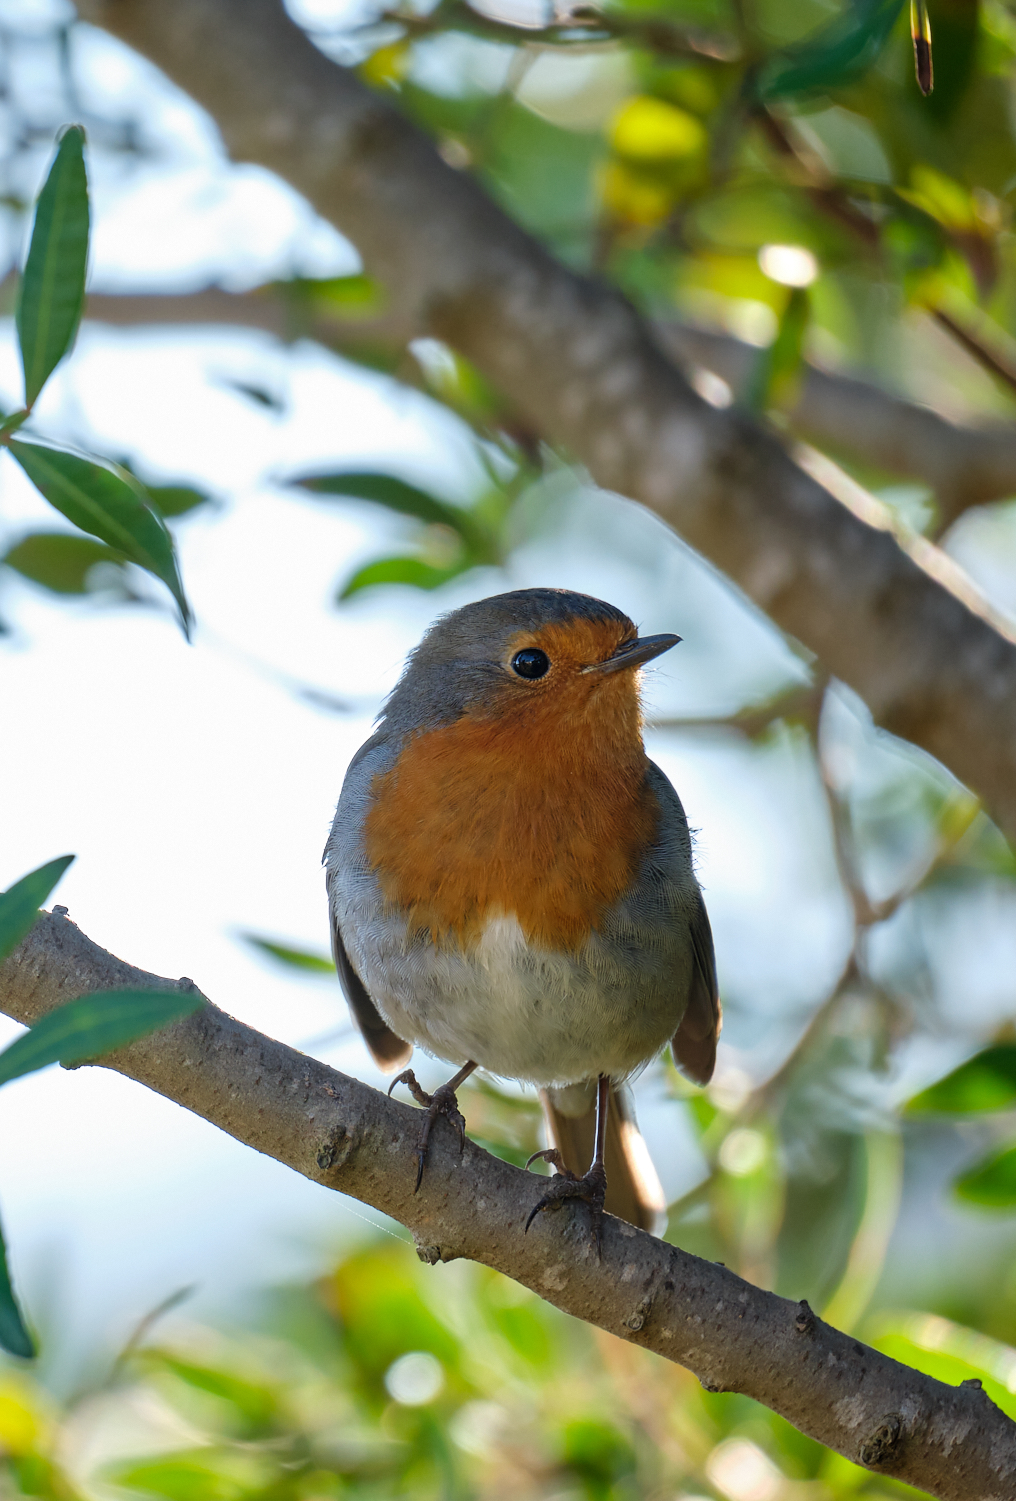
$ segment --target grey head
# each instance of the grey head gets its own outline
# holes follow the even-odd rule
[[[434,622],[410,655],[403,672],[384,709],[380,732],[386,736],[450,723],[503,688],[510,678],[508,663],[512,648],[551,626],[583,621],[612,628],[613,633],[635,640],[637,628],[623,611],[601,600],[565,589],[534,588],[512,591],[475,601],[443,616]]]

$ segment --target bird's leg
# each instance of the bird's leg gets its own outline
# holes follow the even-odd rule
[[[606,1186],[604,1153],[610,1086],[609,1078],[602,1075],[598,1078],[594,1154],[591,1166],[583,1177],[578,1177],[565,1166],[559,1152],[552,1148],[533,1154],[526,1167],[539,1158],[548,1161],[555,1165],[556,1171],[547,1190],[529,1214],[525,1228],[526,1233],[538,1212],[558,1207],[568,1199],[581,1199],[590,1205],[593,1238],[598,1258],[600,1253],[603,1208]]]
[[[396,1085],[405,1083],[417,1103],[427,1110],[416,1150],[417,1162],[417,1176],[414,1192],[418,1191],[421,1184],[431,1130],[438,1117],[444,1114],[458,1134],[460,1155],[464,1147],[465,1137],[465,1121],[458,1107],[456,1092],[458,1088],[478,1066],[470,1060],[448,1082],[438,1087],[433,1094],[427,1093],[418,1082],[412,1069],[403,1070],[393,1081],[388,1091],[389,1098]]]

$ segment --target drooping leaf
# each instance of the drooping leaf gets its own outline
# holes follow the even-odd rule
[[[342,588],[337,597],[338,602],[344,601],[366,588],[384,584],[403,584],[423,590],[434,590],[463,573],[470,564],[464,562],[449,568],[436,567],[414,557],[392,557],[367,564],[353,575]]]
[[[77,331],[83,305],[89,234],[88,187],[83,155],[84,131],[80,126],[70,126],[62,136],[52,168],[38,199],[29,251],[21,283],[16,319],[24,374],[26,407],[32,407],[50,374],[69,349]]]
[[[0,1054],[0,1085],[57,1062],[70,1065],[98,1057],[162,1028],[198,1009],[205,1002],[200,993],[126,988],[94,992],[67,1003],[48,1013]]]
[[[89,591],[88,575],[97,564],[122,565],[125,560],[123,554],[91,538],[67,533],[35,532],[22,538],[0,560],[23,576],[57,594],[70,595],[83,594]]]
[[[245,1437],[252,1438],[261,1434],[269,1427],[277,1411],[279,1401],[269,1386],[247,1380],[228,1371],[186,1360],[169,1351],[148,1349],[143,1352],[143,1365],[168,1370],[189,1386],[219,1398],[231,1406],[240,1420]]]
[[[189,632],[191,616],[179,574],[173,541],[159,513],[146,502],[144,488],[98,463],[69,452],[15,440],[9,443],[9,449],[31,480],[51,505],[84,531],[93,534],[165,583],[176,601],[185,633]]]
[[[963,1114],[1004,1109],[1016,1102],[1016,1045],[999,1045],[987,1049],[967,1061],[951,1073],[911,1099],[907,1107],[908,1113],[936,1113]]]
[[[248,944],[288,967],[336,977],[334,961],[328,956],[288,945],[281,944],[250,932],[242,932],[239,936]]]
[[[803,361],[804,340],[809,318],[809,302],[806,288],[796,287],[791,291],[774,340],[769,346],[759,351],[744,393],[744,404],[754,411],[761,412],[787,399],[799,375]]]
[[[959,1178],[955,1184],[955,1191],[962,1200],[987,1208],[1006,1209],[1016,1206],[1016,1144],[988,1156]]]
[[[758,96],[767,102],[796,94],[839,87],[857,78],[873,65],[888,39],[902,8],[902,0],[852,0],[836,18],[799,43],[770,58],[760,71],[757,86]]]
[[[0,1229],[0,1346],[11,1354],[27,1359],[33,1358],[36,1353],[34,1342],[26,1326],[15,1296],[10,1276],[3,1233]]]
[[[6,958],[18,945],[33,927],[40,906],[44,903],[75,857],[70,854],[51,861],[20,879],[0,895],[0,959]]]

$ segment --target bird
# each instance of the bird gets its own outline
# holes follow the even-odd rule
[[[554,1146],[538,1154],[556,1169],[526,1222],[573,1199],[588,1203],[598,1250],[604,1209],[649,1229],[663,1206],[659,1183],[634,1120],[627,1084],[670,1043],[676,1065],[698,1085],[712,1076],[721,1021],[712,933],[694,866],[687,818],[675,788],[644,752],[639,669],[680,642],[675,634],[641,636],[625,612],[601,600],[565,589],[527,588],[471,602],[435,620],[411,654],[371,736],[349,763],[324,855],[334,959],[350,1012],[376,1062],[426,1110],[416,1154],[419,1189],[433,1127],[445,1116],[463,1147],[465,1127],[455,1092],[475,1069],[540,1088]],[[415,1046],[458,1070],[430,1095],[407,1066]]]

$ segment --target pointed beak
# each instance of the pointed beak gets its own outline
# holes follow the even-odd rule
[[[584,674],[595,673],[601,677],[625,669],[632,669],[642,665],[677,645],[683,638],[672,634],[659,634],[653,636],[638,638],[621,646],[612,656],[603,661],[585,666],[580,670]]]

